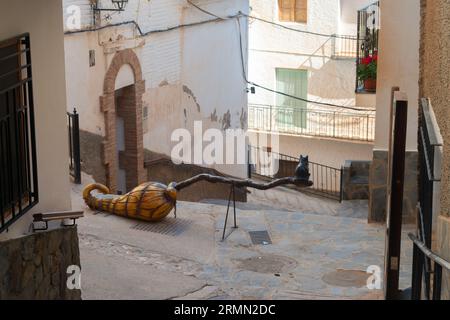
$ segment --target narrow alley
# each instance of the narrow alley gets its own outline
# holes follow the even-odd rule
[[[284,319],[293,312],[284,307],[285,300],[297,311],[307,312],[288,300],[450,300],[450,89],[450,0],[0,0],[4,10],[0,11],[0,304],[5,300],[74,300],[145,301],[144,309],[154,317],[162,310],[164,319],[211,318],[241,315]],[[332,309],[315,307],[314,312]],[[219,307],[229,311],[222,316]],[[345,317],[350,310],[343,305]]]
[[[233,229],[233,219],[228,220],[227,239],[221,241],[227,202],[221,203],[216,200],[205,203],[180,202],[177,209],[178,219],[171,217],[160,224],[151,224],[91,211],[84,204],[81,198],[82,185],[72,185],[73,207],[86,210],[86,217],[79,222],[80,254],[84,262],[82,273],[82,298],[87,299],[297,299],[382,299],[382,290],[369,290],[366,283],[370,275],[366,271],[371,265],[383,269],[385,228],[380,225],[367,225],[367,204],[361,201],[340,203],[329,200],[316,198],[283,188],[265,192],[252,192],[247,203],[238,203],[237,214],[238,229]],[[270,241],[261,245],[254,245],[249,235],[253,231],[268,231]],[[410,270],[402,270],[402,282],[408,285]],[[410,266],[411,256],[405,255],[402,259],[404,266]],[[405,248],[404,253],[412,253],[412,248]],[[83,176],[85,183],[89,183],[89,177]]]

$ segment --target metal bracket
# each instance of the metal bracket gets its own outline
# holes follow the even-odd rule
[[[33,232],[42,231],[47,231],[48,229],[48,221],[42,221],[45,223],[45,227],[43,228],[35,228],[35,223],[37,222],[33,222],[32,224],[33,230]]]
[[[48,222],[49,221],[34,221],[32,224],[33,232],[42,231],[46,231],[49,229]],[[76,222],[77,219],[75,218],[69,220],[72,220],[72,224],[65,224],[63,219],[60,225],[65,228],[68,227],[73,227],[77,225]],[[35,224],[39,222],[41,222],[45,223],[45,227],[40,228],[36,228],[35,225]]]

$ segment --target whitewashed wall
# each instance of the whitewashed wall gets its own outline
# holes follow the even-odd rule
[[[308,70],[309,75],[308,84],[308,100],[329,102],[341,105],[355,105],[355,59],[341,60],[331,60],[333,39],[326,37],[309,35],[288,30],[259,21],[252,21],[249,30],[249,74],[250,80],[270,88],[276,89],[275,68],[287,68]],[[251,0],[252,15],[299,30],[331,35],[332,34],[356,35],[356,21],[353,25],[349,17],[353,14],[356,20],[358,7],[363,7],[368,1],[364,0],[351,1],[339,0],[308,0],[308,23],[288,23],[278,21],[278,1],[274,0]],[[275,94],[258,89],[256,94],[249,97],[249,103],[268,104],[275,104]],[[346,11],[341,13],[341,8]]]
[[[33,214],[40,212],[67,211],[71,209],[69,167],[69,156],[67,136],[66,99],[64,71],[64,46],[62,34],[62,6],[59,0],[34,1],[22,0],[17,0],[10,2],[2,2],[3,7],[0,13],[0,41],[28,32],[30,33],[31,49],[33,68],[33,83],[38,172],[39,190],[39,201],[38,205],[12,225],[7,232],[0,233],[0,241],[23,236],[29,232]]]
[[[406,147],[408,151],[417,151],[418,110],[419,92],[419,58],[420,36],[420,0],[399,0],[395,1],[383,0],[380,3],[381,16],[381,28],[379,44],[379,58],[377,92],[377,119],[375,149],[388,151],[389,145],[389,133],[391,98],[392,87],[399,86],[400,90],[406,93],[408,98],[408,120],[407,143]]]
[[[80,111],[81,129],[104,136],[104,120],[99,108],[99,98],[103,93],[104,76],[116,51],[126,48],[132,48],[139,57],[146,83],[146,92],[144,96],[144,106],[148,107],[149,115],[144,127],[145,132],[144,143],[145,148],[155,152],[170,155],[173,145],[169,142],[173,130],[180,128],[192,129],[194,120],[202,120],[204,129],[211,128],[241,128],[246,126],[247,106],[246,85],[242,76],[237,20],[230,20],[177,29],[166,32],[155,33],[142,37],[132,25],[126,25],[104,29],[100,31],[65,35],[67,75],[68,109],[75,107]],[[143,32],[162,30],[176,26],[215,19],[192,7],[184,0],[130,0],[124,13],[102,14],[102,25],[136,20]],[[195,0],[194,3],[221,16],[235,15],[240,11],[248,13],[249,7],[248,0]],[[89,5],[89,0],[64,0],[65,19],[70,18],[67,9],[73,4],[81,7],[83,29],[89,27],[92,21],[92,12]],[[241,17],[245,57],[247,48],[247,20]],[[245,168],[217,168],[235,175],[245,175]],[[89,50],[96,50],[96,67],[89,67]],[[111,6],[111,1],[104,0],[100,2],[104,7]],[[228,113],[232,117],[228,124]]]
[[[276,68],[300,69],[308,71],[308,100],[323,102],[346,106],[355,106],[357,102],[355,93],[356,59],[332,59],[333,49],[333,40],[329,37],[306,34],[284,29],[261,21],[251,20],[249,28],[249,80],[269,88],[276,89]],[[356,22],[358,10],[373,2],[372,0],[308,0],[308,16],[307,23],[280,22],[278,18],[278,0],[252,0],[251,5],[251,15],[260,18],[298,30],[329,35],[336,34],[356,36],[357,30]],[[332,166],[340,167],[345,160],[370,160],[372,145],[350,142],[297,137],[283,136],[279,138],[287,143],[280,143],[280,153],[310,154],[316,162]],[[276,105],[276,94],[256,87],[256,94],[249,96],[249,104]],[[375,102],[371,100],[357,106],[369,108],[375,108]],[[308,109],[330,110],[328,107],[308,104]],[[345,144],[345,148],[340,147]]]

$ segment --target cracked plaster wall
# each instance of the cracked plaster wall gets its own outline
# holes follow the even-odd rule
[[[144,121],[144,148],[170,156],[174,144],[169,140],[174,129],[183,128],[192,129],[194,121],[202,121],[204,130],[211,128],[222,130],[230,128],[239,128],[246,129],[247,109],[246,85],[242,76],[238,31],[236,20],[212,23],[139,37],[131,25],[109,28],[100,31],[65,36],[66,53],[68,104],[68,111],[76,107],[80,114],[80,125],[81,129],[99,136],[105,136],[104,117],[99,108],[99,98],[103,93],[104,76],[114,55],[117,51],[129,48],[133,49],[140,61],[146,86],[146,91],[143,97],[143,104],[148,110],[148,116]],[[173,26],[212,19],[211,17],[200,12],[182,0],[159,1],[130,0],[125,13],[112,15],[109,23],[136,20],[144,31],[163,29]],[[248,12],[248,0],[235,0],[233,1],[202,1],[198,4],[211,11],[226,15],[234,14],[239,11]],[[89,26],[88,0],[64,0],[64,9],[73,4],[79,5],[82,10],[82,23]],[[218,165],[212,167],[237,176],[245,176],[246,170],[243,166],[226,167]],[[244,55],[247,44],[246,23],[245,19],[241,19],[241,28],[243,33]],[[89,50],[95,50],[96,60],[95,66],[89,67]],[[103,16],[103,24],[107,17]]]

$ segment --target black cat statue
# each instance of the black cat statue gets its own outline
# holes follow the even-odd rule
[[[300,157],[299,163],[296,169],[295,173],[295,177],[301,180],[309,180],[310,176],[309,167],[309,157],[307,156],[305,157],[304,158],[302,154]]]

